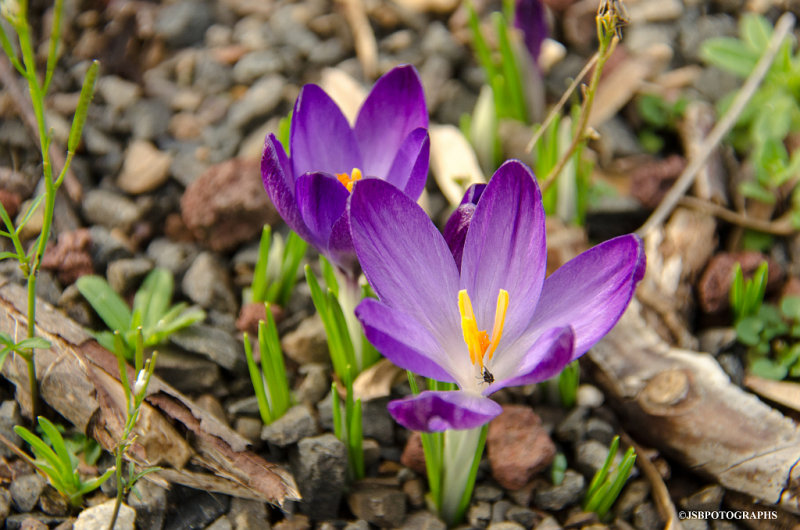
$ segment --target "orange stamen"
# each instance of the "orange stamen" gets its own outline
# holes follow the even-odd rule
[[[353,168],[350,176],[346,173],[342,173],[336,174],[338,181],[344,186],[345,186],[348,192],[352,192],[352,190],[354,183],[362,179],[362,172],[357,168]]]
[[[472,364],[479,363],[480,368],[483,369],[485,357],[488,353],[487,361],[491,359],[502,336],[503,329],[509,301],[509,296],[507,291],[503,289],[499,291],[491,340],[486,330],[479,330],[472,305],[467,291],[464,289],[459,291],[458,303],[464,340],[468,350]]]

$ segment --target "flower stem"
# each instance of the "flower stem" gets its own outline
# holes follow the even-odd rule
[[[361,300],[361,289],[357,280],[344,273],[335,267],[334,269],[339,286],[338,295],[338,300],[342,310],[347,328],[348,333],[350,336],[355,356],[355,370],[356,374],[361,373],[366,367],[364,361],[363,334],[360,323],[355,316],[355,309]]]
[[[448,526],[453,526],[461,521],[469,504],[477,475],[478,466],[482,456],[487,434],[487,425],[473,429],[445,431],[442,463],[443,471],[441,487],[441,504],[438,508],[440,515]]]

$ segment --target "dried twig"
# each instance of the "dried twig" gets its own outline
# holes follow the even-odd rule
[[[662,518],[666,521],[665,530],[682,530],[683,527],[678,517],[677,512],[666,485],[656,467],[645,455],[645,451],[630,436],[623,432],[620,436],[626,445],[633,447],[639,457],[636,462],[639,467],[650,484],[652,493],[655,503]]]
[[[39,135],[38,126],[31,102],[19,88],[17,84],[15,72],[5,54],[0,54],[0,80],[15,103],[25,124],[33,136],[38,139]],[[83,194],[82,186],[70,168],[64,178],[64,184],[69,197],[74,204],[79,204]],[[65,158],[62,152],[54,147],[54,142],[50,142],[49,153],[54,168],[58,169],[63,167],[65,163]]]
[[[580,142],[584,141],[584,132],[587,126],[591,113],[593,103],[603,66],[606,60],[610,57],[619,41],[618,37],[614,36],[611,42],[603,54],[598,54],[598,59],[595,66],[595,70],[582,107],[579,121],[575,130],[576,132],[568,148],[561,156],[557,164],[550,172],[540,186],[542,192],[546,191],[553,183],[577,148]]]
[[[344,10],[345,17],[352,30],[356,54],[367,78],[373,78],[377,77],[378,69],[378,55],[376,39],[369,22],[363,0],[339,0]]]
[[[733,224],[765,233],[781,236],[787,236],[792,234],[796,231],[793,227],[790,220],[784,216],[774,221],[767,221],[754,218],[748,216],[728,209],[712,202],[703,200],[695,197],[687,196],[679,198],[678,204],[690,208],[712,215]]]
[[[596,63],[600,55],[596,52],[590,59],[575,78],[557,103],[551,110],[543,123],[536,131],[526,147],[525,152],[530,153],[538,141],[554,119],[561,111],[568,99],[579,85],[582,80]]]
[[[740,90],[737,94],[727,112],[717,123],[698,150],[698,154],[691,161],[662,201],[644,225],[637,230],[637,234],[643,237],[661,224],[671,212],[694,181],[695,177],[717,145],[733,126],[746,105],[753,95],[769,69],[785,37],[790,33],[794,26],[795,19],[793,15],[787,12],[782,15],[778,21],[766,50]]]

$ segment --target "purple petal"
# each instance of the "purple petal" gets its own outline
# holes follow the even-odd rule
[[[532,172],[521,162],[513,160],[503,164],[494,174],[480,197],[466,235],[461,266],[461,287],[467,289],[473,305],[479,329],[487,330],[491,334],[494,322],[498,294],[501,288],[509,292],[509,300],[503,334],[504,340],[513,340],[525,329],[532,315],[541,290],[546,268],[545,219],[540,192]]]
[[[486,184],[473,184],[467,190],[460,204],[448,219],[444,229],[443,235],[454,258],[457,266],[460,270],[464,244],[468,228],[473,216],[476,206],[481,195],[485,189]]]
[[[334,224],[343,216],[349,194],[346,188],[333,176],[323,173],[307,173],[298,178],[296,182],[296,196],[300,213],[312,237],[311,242],[321,251],[327,250],[329,241]]]
[[[571,327],[562,327],[549,330],[541,335],[530,349],[519,360],[504,356],[498,355],[493,366],[494,370],[493,374],[498,381],[490,385],[483,394],[488,395],[502,388],[537,383],[548,379],[558,374],[573,360],[575,335]]]
[[[423,191],[427,179],[429,163],[429,137],[426,129],[417,128],[408,135],[399,149],[393,162],[385,178],[389,182],[405,192],[404,193],[413,199],[417,199]]]
[[[353,245],[350,230],[348,215],[342,215],[333,225],[327,246],[329,257],[335,264],[351,278],[356,282],[360,273],[360,269]]]
[[[538,63],[538,59],[540,52],[542,43],[548,35],[548,30],[546,16],[544,7],[539,0],[517,0],[516,5],[514,21],[514,26],[521,30],[526,47],[535,65]]]
[[[417,395],[393,401],[388,404],[389,412],[399,424],[411,430],[427,432],[439,432],[452,429],[469,429],[481,426],[487,423],[502,412],[502,407],[492,400],[473,393],[458,391],[425,391]]]
[[[645,272],[645,256],[642,242],[639,237],[631,234],[609,240],[581,254],[561,267],[546,279],[540,299],[526,335],[536,336],[541,330],[571,325],[575,334],[574,358],[583,354],[615,325],[630,302],[637,284]]]
[[[384,75],[378,80],[359,111],[354,128],[359,147],[364,159],[363,174],[384,179],[388,173],[398,151],[408,135],[417,128],[428,128],[428,117],[424,94],[420,79],[413,66],[406,65],[395,68]]]
[[[301,216],[294,193],[295,189],[294,179],[290,163],[283,147],[274,135],[270,134],[266,139],[261,164],[262,181],[266,191],[277,211],[288,225],[305,240],[310,241],[312,237]]]
[[[410,316],[393,309],[374,299],[364,299],[355,310],[356,316],[361,322],[367,338],[386,358],[399,367],[439,381],[456,382],[446,369],[448,359],[442,348],[425,328]]]
[[[354,246],[365,275],[381,300],[389,306],[415,318],[433,334],[439,344],[443,345],[463,343],[458,310],[458,271],[445,241],[423,210],[412,200],[391,184],[378,179],[365,179],[355,184],[349,206],[351,230]]]
[[[303,87],[296,101],[292,117],[290,145],[291,157],[295,176],[313,172],[325,172],[333,175],[341,173],[350,174],[355,167],[363,170],[363,163],[355,137],[347,120],[333,100],[318,86],[310,84]]]

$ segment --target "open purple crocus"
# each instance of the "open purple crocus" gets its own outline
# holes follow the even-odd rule
[[[362,268],[380,300],[364,299],[355,311],[371,343],[397,366],[436,380],[457,383],[460,391],[428,392],[389,403],[389,411],[401,425],[413,430],[430,431],[476,428],[501,413],[501,406],[485,397],[504,387],[538,382],[557,375],[567,364],[583,354],[615,325],[631,299],[636,285],[644,274],[645,260],[641,239],[634,235],[620,236],[586,251],[546,278],[545,216],[540,193],[532,172],[519,161],[509,161],[499,168],[485,188],[473,189],[453,216],[443,237],[420,207],[393,187],[375,179],[356,184],[349,206],[352,240]]]
[[[429,162],[428,116],[421,82],[414,66],[406,65],[394,68],[379,79],[364,102],[352,127],[334,101],[318,85],[305,85],[297,98],[292,116],[288,156],[280,142],[271,133],[266,139],[261,165],[264,187],[279,213],[291,228],[345,271],[352,275],[357,266],[344,211],[353,184],[360,179],[374,177],[392,184],[415,201],[424,188]]]

